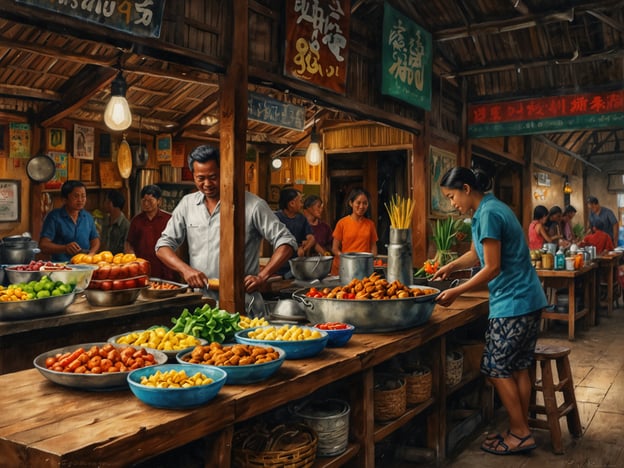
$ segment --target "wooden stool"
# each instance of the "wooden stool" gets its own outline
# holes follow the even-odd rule
[[[554,454],[564,454],[561,429],[559,421],[561,417],[566,416],[568,429],[572,436],[580,437],[583,433],[576,401],[572,375],[568,357],[570,349],[566,347],[553,345],[543,345],[537,344],[535,351],[535,364],[529,369],[532,386],[531,397],[529,409],[529,426],[535,428],[546,429],[550,431]],[[556,364],[558,377],[558,384],[554,383],[551,363],[554,359]],[[536,405],[536,394],[539,390],[543,395],[544,405]],[[541,381],[536,381],[536,367],[538,361],[541,369]],[[563,392],[563,403],[557,406],[556,392]],[[546,415],[546,420],[537,418],[538,413]]]

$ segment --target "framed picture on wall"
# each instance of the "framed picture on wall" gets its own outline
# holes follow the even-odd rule
[[[62,128],[49,128],[47,131],[47,149],[50,151],[62,152],[66,151],[66,130]]]
[[[429,157],[430,155],[430,190],[431,194],[430,207],[430,212],[432,216],[441,217],[447,216],[455,211],[450,202],[442,193],[440,186],[441,179],[446,172],[457,164],[457,156],[453,153],[430,145]]]
[[[21,180],[0,180],[0,222],[20,222],[21,204]]]

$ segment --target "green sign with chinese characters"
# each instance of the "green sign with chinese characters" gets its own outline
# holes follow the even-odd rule
[[[393,8],[386,2],[384,8],[382,43],[382,93],[396,98],[427,110],[431,110],[432,51],[432,38],[431,34]]]

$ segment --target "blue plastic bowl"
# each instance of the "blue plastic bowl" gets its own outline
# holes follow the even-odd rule
[[[235,340],[239,343],[254,345],[265,344],[283,349],[286,354],[285,359],[289,360],[306,358],[314,356],[320,353],[326,347],[329,336],[324,330],[319,330],[313,327],[310,327],[297,325],[300,329],[321,332],[321,338],[295,341],[277,340],[259,340],[248,337],[249,333],[255,330],[265,329],[271,327],[280,328],[276,326],[265,326],[242,330],[235,333]]]
[[[168,409],[185,409],[203,405],[213,399],[224,385],[227,375],[223,370],[217,367],[192,364],[165,364],[134,370],[128,374],[127,379],[132,393],[143,402],[151,406]],[[213,383],[206,385],[196,386],[185,388],[158,388],[145,386],[140,383],[142,377],[148,377],[154,374],[159,370],[164,373],[173,370],[180,371],[184,370],[189,378],[199,372],[212,379]]]
[[[328,338],[327,347],[341,347],[345,345],[351,338],[354,332],[355,328],[352,324],[344,324],[348,327],[344,329],[332,330],[322,330],[328,334]],[[314,326],[318,327],[319,323]]]
[[[282,349],[276,346],[261,344],[255,346],[270,347],[279,353],[279,359],[264,363],[247,365],[227,366],[216,366],[220,369],[223,369],[227,374],[226,385],[241,385],[254,383],[266,380],[277,371],[284,361],[287,353]],[[199,364],[188,363],[184,358],[192,353],[192,349],[179,352],[176,358],[179,363],[185,364],[189,364],[194,366]]]

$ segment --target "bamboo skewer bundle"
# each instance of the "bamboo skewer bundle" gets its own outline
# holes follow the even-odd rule
[[[397,194],[396,194],[390,199],[390,204],[384,203],[390,219],[391,227],[398,229],[407,229],[411,227],[412,217],[414,206],[414,204],[412,200],[408,198],[404,198]]]

